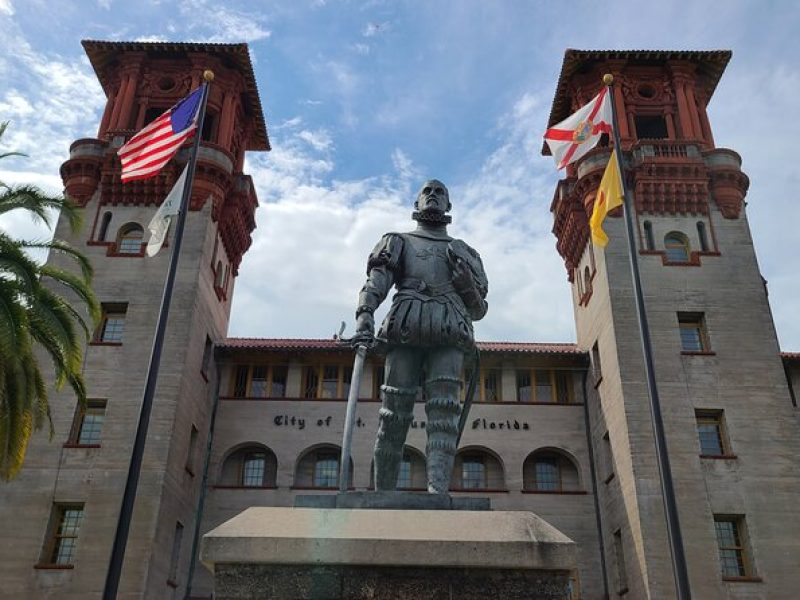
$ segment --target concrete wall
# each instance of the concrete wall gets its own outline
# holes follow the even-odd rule
[[[515,384],[510,385],[507,395],[512,401],[500,403],[475,403],[460,447],[486,451],[500,460],[504,474],[501,490],[489,492],[473,491],[452,493],[490,496],[495,509],[533,511],[579,543],[579,576],[585,598],[602,598],[599,552],[581,392],[581,374],[572,358],[571,373],[574,404],[544,405],[521,404],[514,401]],[[205,533],[251,506],[292,506],[296,494],[336,492],[294,488],[297,460],[307,450],[321,444],[341,445],[345,402],[296,399],[225,399],[226,387],[223,383],[210,464],[208,493],[201,529]],[[247,442],[261,444],[273,451],[277,459],[276,489],[217,488],[224,458]],[[578,494],[523,493],[523,463],[530,453],[541,448],[558,449],[574,461],[580,476]],[[378,400],[361,400],[358,413],[362,425],[356,428],[353,439],[354,489],[369,489],[372,452],[377,424]],[[503,380],[515,382],[514,368],[551,367],[546,358],[532,356],[511,359],[483,354],[483,365],[503,364]],[[426,421],[423,403],[418,402],[415,408],[415,426],[410,429],[407,445],[425,454],[425,432],[420,423]],[[211,594],[211,575],[200,565],[193,586],[193,594],[205,597]],[[290,372],[299,372],[301,365],[320,363],[323,353],[307,352],[289,362]],[[266,364],[275,360],[268,351],[256,355],[241,355],[239,363]],[[227,382],[238,358],[232,357],[223,372],[223,382]],[[360,394],[366,398],[372,395],[371,381],[365,381]],[[371,364],[364,373],[372,375]]]
[[[800,439],[795,408],[791,402],[775,333],[745,214],[737,219],[724,219],[714,205],[709,219],[721,255],[701,257],[701,266],[664,266],[660,255],[639,255],[654,352],[654,360],[693,594],[703,598],[791,598],[800,581],[790,563],[797,556],[800,521],[791,499],[800,493],[800,468],[797,461]],[[612,241],[605,250],[595,249],[598,275],[588,307],[576,307],[579,346],[589,349],[599,338],[603,378],[597,389],[600,401],[592,412],[594,445],[601,448],[608,430],[616,477],[600,488],[605,544],[611,558],[610,539],[615,530],[622,529],[630,592],[634,598],[669,598],[674,592],[635,307],[622,219],[610,219],[606,229]],[[745,520],[756,582],[722,581],[713,521],[714,514],[744,515]],[[724,410],[724,422],[734,459],[701,459],[695,419],[695,409]],[[677,312],[703,312],[713,355],[682,355]],[[697,217],[645,215],[656,231],[681,230],[694,240]],[[609,577],[615,592],[615,564],[609,560]],[[656,235],[656,249],[663,248],[663,236]]]
[[[100,594],[105,577],[141,403],[146,372],[171,248],[164,248],[155,258],[106,256],[107,246],[86,245],[96,204],[96,198],[87,205],[85,229],[73,237],[61,221],[55,236],[68,240],[90,258],[95,269],[94,289],[101,302],[128,302],[122,345],[87,345],[85,363],[85,375],[89,398],[108,399],[99,448],[65,448],[75,415],[76,401],[70,392],[51,391],[50,399],[55,435],[48,441],[46,431],[34,434],[23,471],[17,479],[0,487],[0,521],[15,524],[0,532],[0,557],[3,595],[16,598],[85,598]],[[166,584],[176,520],[184,523],[186,533],[191,531],[200,477],[191,477],[184,468],[192,422],[201,433],[199,444],[208,428],[209,391],[199,372],[206,334],[219,340],[225,333],[230,303],[218,301],[210,285],[210,260],[216,228],[210,217],[211,203],[201,211],[189,213],[164,350],[120,587],[120,598],[163,598],[174,591]],[[72,570],[37,569],[53,503],[84,502],[84,515]],[[113,240],[118,226],[134,220],[145,227],[156,207],[120,206],[102,208],[113,213],[108,239]],[[181,570],[185,586],[190,537],[184,534]],[[64,266],[65,258],[53,255],[49,262]],[[49,370],[49,359],[42,359],[42,367]]]

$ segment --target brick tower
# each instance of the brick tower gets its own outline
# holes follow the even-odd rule
[[[728,51],[566,51],[550,118],[551,126],[587,102],[599,91],[604,73],[613,73],[622,149],[628,163],[627,182],[634,198],[637,251],[653,344],[656,380],[659,390],[693,598],[793,598],[800,584],[796,565],[800,524],[796,504],[800,489],[796,458],[800,453],[800,440],[766,293],[750,235],[744,201],[749,182],[736,152],[715,147],[706,108],[731,55]],[[600,146],[569,167],[565,178],[558,183],[552,205],[557,248],[564,260],[572,287],[578,345],[591,353],[595,397],[590,399],[591,437],[596,463],[601,527],[610,592],[633,598],[670,598],[675,596],[629,261],[623,218],[609,218],[605,228],[611,240],[605,249],[592,247],[587,222],[610,149]],[[785,427],[794,427],[795,435],[780,435]]]
[[[84,229],[73,236],[61,221],[55,233],[88,255],[95,269],[94,289],[103,306],[103,322],[85,352],[85,375],[90,403],[81,411],[69,393],[51,393],[55,438],[49,443],[46,435],[34,435],[22,473],[15,481],[0,487],[0,521],[10,524],[0,536],[3,597],[81,599],[101,596],[130,456],[169,256],[170,233],[164,248],[154,259],[144,257],[145,227],[177,179],[189,155],[185,148],[154,178],[122,185],[116,150],[134,133],[199,85],[204,68],[214,72],[199,157],[168,324],[167,333],[118,598],[184,597],[208,432],[215,374],[211,345],[226,336],[234,283],[243,254],[250,246],[257,200],[251,178],[242,173],[245,150],[269,150],[269,140],[246,44],[142,43],[84,41],[84,47],[108,99],[96,138],[75,140],[61,171],[66,193],[84,208]],[[76,543],[72,547],[68,539],[79,530]]]

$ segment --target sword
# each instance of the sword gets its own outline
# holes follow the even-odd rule
[[[351,450],[353,430],[355,425],[357,403],[363,369],[368,347],[367,342],[358,342],[355,346],[356,353],[350,382],[342,442],[339,484],[339,492],[347,492],[350,475]],[[333,337],[341,343],[352,344],[352,338],[342,338],[345,327],[345,323],[341,322],[339,334]]]
[[[458,426],[458,434],[456,442],[456,448],[458,448],[467,420],[473,400],[479,375],[480,365],[480,353],[476,345],[473,356],[473,364],[472,373],[468,385],[463,406],[462,405]]]

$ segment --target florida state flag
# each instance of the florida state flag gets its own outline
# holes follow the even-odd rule
[[[548,129],[544,135],[544,139],[556,161],[557,168],[561,169],[580,158],[595,146],[603,133],[612,133],[612,109],[609,98],[607,86],[603,86],[599,94],[588,103],[562,122]]]

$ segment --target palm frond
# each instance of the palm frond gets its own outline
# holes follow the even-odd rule
[[[90,283],[93,277],[93,268],[88,258],[79,251],[63,240],[54,239],[52,240],[21,240],[16,243],[27,249],[46,249],[52,252],[64,254],[73,259],[80,268],[83,276],[87,283]]]
[[[91,288],[86,280],[76,276],[70,272],[52,265],[46,264],[40,268],[40,272],[43,278],[48,278],[71,289],[85,305],[88,309],[94,325],[98,324],[101,317],[101,309],[100,304]],[[75,316],[82,322],[84,321],[76,311]]]

